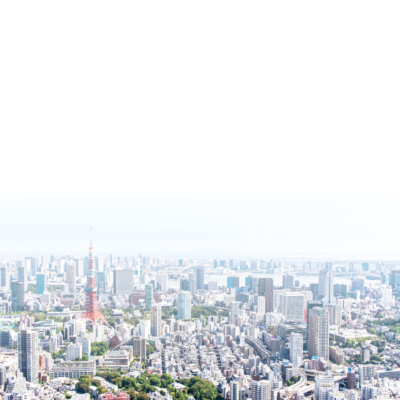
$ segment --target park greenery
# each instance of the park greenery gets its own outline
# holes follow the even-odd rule
[[[148,341],[146,347],[146,357],[150,357],[148,356],[153,353],[155,350],[155,346],[152,342]]]
[[[90,393],[90,386],[95,386],[97,389],[98,394],[102,394],[106,392],[108,390],[103,386],[102,386],[100,381],[96,379],[94,379],[90,376],[88,375],[84,375],[78,378],[79,381],[76,386],[76,390],[78,394]]]
[[[91,345],[91,355],[94,356],[101,356],[105,354],[106,354],[109,349],[109,345],[108,342],[102,341],[100,342],[93,342]]]
[[[129,395],[131,400],[149,400],[148,392],[149,393],[159,390],[163,396],[168,391],[174,400],[188,400],[188,396],[191,395],[197,400],[224,400],[218,393],[215,386],[212,382],[196,377],[176,381],[186,386],[184,390],[176,390],[171,384],[175,381],[170,375],[165,373],[160,376],[156,374],[152,375],[146,373],[138,376],[136,379],[128,376],[124,376],[115,371],[98,371],[97,375],[118,386],[118,390],[125,390]]]

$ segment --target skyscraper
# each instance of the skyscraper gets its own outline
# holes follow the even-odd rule
[[[204,290],[204,266],[195,266],[196,282],[196,289],[199,290]]]
[[[310,311],[312,308],[319,307],[323,307],[323,302],[318,300],[314,300],[312,301],[308,301],[307,306],[307,349],[309,345],[309,339],[310,341],[309,334],[309,330],[310,322],[309,324]]]
[[[162,292],[167,292],[168,290],[168,274],[158,274],[157,277],[158,289]]]
[[[290,288],[294,287],[294,276],[292,275],[290,275],[286,274],[288,275],[283,275],[283,288]]]
[[[38,337],[37,332],[29,330],[21,330],[18,335],[18,366],[20,370],[23,374],[27,381],[34,383],[38,383]]]
[[[151,308],[151,328],[150,326],[151,335],[155,337],[160,337],[161,335],[161,307],[157,305],[153,305]]]
[[[148,283],[145,287],[145,303],[146,309],[151,309],[154,303],[153,292],[153,286],[149,284]]]
[[[258,296],[257,303],[257,313],[260,315],[264,315],[265,313],[265,298],[262,296]]]
[[[296,321],[300,322],[304,321],[304,310],[303,312],[304,295],[300,293],[296,292],[283,292],[281,295],[281,311],[282,313],[288,321]]]
[[[191,319],[191,296],[190,292],[185,291],[181,291],[178,295],[178,314],[177,318],[180,319]]]
[[[23,288],[25,292],[27,289],[27,271],[25,265],[23,265],[23,261],[20,266],[17,269],[18,277],[18,281],[23,283]]]
[[[134,356],[140,355],[140,361],[142,362],[146,360],[146,338],[144,337],[139,337],[134,337],[133,340],[133,352]]]
[[[333,270],[321,270],[319,274],[319,294],[318,299],[323,301],[324,305],[329,304],[336,304],[336,299],[334,296],[334,277]]]
[[[232,378],[231,382],[230,383],[230,400],[240,400],[239,396],[240,390],[240,382],[238,378]]]
[[[44,273],[40,274],[37,274],[36,277],[36,284],[37,294],[42,294],[47,291],[47,275]]]
[[[310,310],[309,325],[310,323],[309,332],[309,350],[308,355],[311,360],[314,355],[320,358],[324,358],[327,362],[329,359],[329,314],[327,310],[323,308],[319,307],[315,307]]]
[[[302,335],[298,333],[293,333],[292,331],[290,338],[290,361],[292,362],[293,366],[297,366],[297,367],[301,365],[303,361],[303,335]]]
[[[22,282],[16,280],[12,280],[11,288],[12,296],[12,309],[15,311],[21,311],[24,309],[25,301],[25,296],[24,287]]]
[[[76,289],[76,264],[71,262],[68,262],[66,265],[66,282],[68,286],[68,291],[73,293]]]
[[[240,286],[239,279],[239,277],[228,276],[227,279],[227,287],[230,288],[235,288]]]
[[[229,320],[230,324],[234,324],[236,323],[236,319],[239,314],[240,306],[240,302],[236,301],[232,301],[230,304],[230,315]]]
[[[258,281],[258,295],[264,297],[265,299],[265,312],[273,312],[274,310],[274,291],[273,282],[272,278],[259,278]]]
[[[197,289],[196,274],[194,271],[193,273],[189,273],[189,280],[188,284],[189,286],[189,290],[193,297],[194,296],[195,296]]]
[[[6,288],[8,290],[10,289],[10,285],[11,281],[10,276],[11,278],[11,272],[9,267],[7,266],[2,266],[0,269],[0,285],[2,288]]]
[[[338,304],[332,305],[334,304],[328,304],[326,307],[329,313],[329,323],[330,325],[334,325],[338,327],[341,325],[341,317],[342,309],[340,305]]]
[[[129,268],[124,269],[114,269],[114,293],[119,295],[126,294],[130,295],[133,291],[134,279],[134,270]]]

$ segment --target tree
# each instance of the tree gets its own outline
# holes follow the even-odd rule
[[[82,381],[77,383],[76,388],[77,393],[83,394],[86,393],[90,393],[90,389],[88,384]]]
[[[97,390],[98,394],[100,394],[100,395],[105,393],[107,390],[104,386],[100,386],[96,388],[98,389]]]
[[[159,378],[157,377],[159,376],[153,375],[149,377],[149,383],[154,386],[160,386],[160,382],[161,383]]]

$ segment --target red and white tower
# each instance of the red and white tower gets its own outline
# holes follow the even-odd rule
[[[89,253],[89,261],[87,279],[86,294],[86,298],[84,307],[84,311],[82,313],[81,318],[87,319],[91,320],[94,325],[102,321],[106,324],[109,325],[105,318],[100,310],[97,300],[97,293],[94,263],[93,249],[92,240],[92,227],[91,229],[91,235]]]

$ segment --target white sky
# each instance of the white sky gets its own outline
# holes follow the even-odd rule
[[[1,170],[0,251],[53,249],[86,251],[87,227],[91,218],[98,228],[98,250],[118,249],[156,251],[251,251],[399,253],[399,118],[400,102],[399,3],[395,1],[275,2],[201,1],[108,2],[98,1],[1,2],[0,7],[0,94]]]

